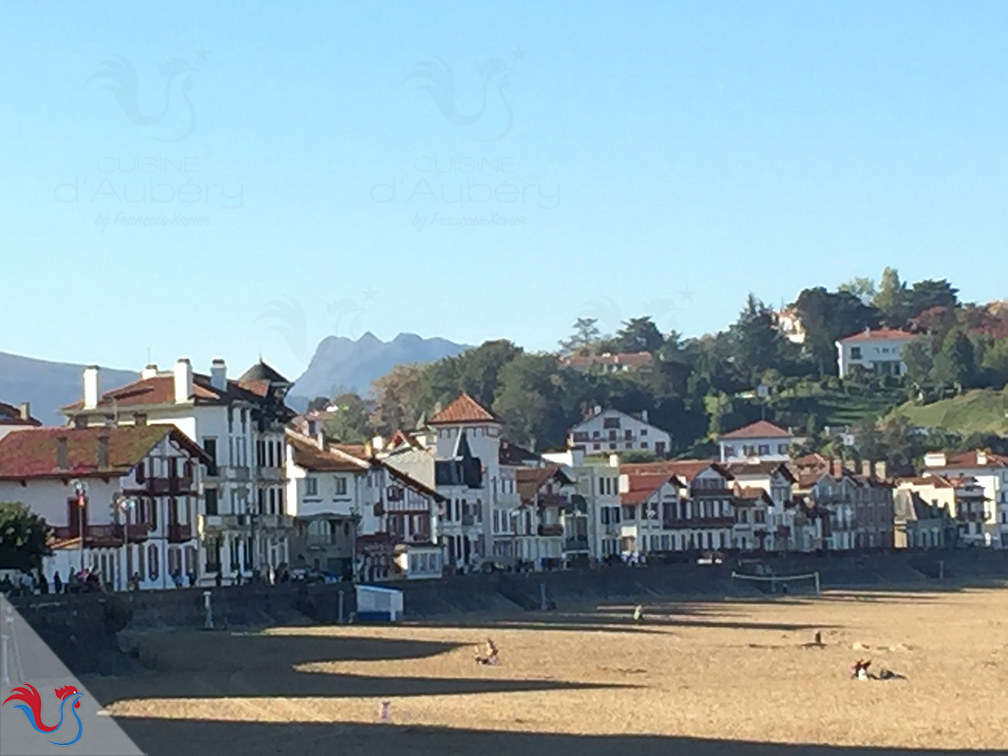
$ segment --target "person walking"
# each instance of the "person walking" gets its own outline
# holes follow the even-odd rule
[[[58,569],[54,574],[53,581],[53,585],[54,593],[58,594],[62,593],[63,587],[63,583]]]

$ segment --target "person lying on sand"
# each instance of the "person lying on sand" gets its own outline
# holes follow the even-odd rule
[[[868,660],[866,661],[860,659],[856,661],[852,670],[852,678],[862,680],[869,679],[870,675],[868,670],[872,661]]]
[[[499,651],[492,639],[487,638],[485,655],[480,655],[480,648],[477,646],[477,654],[475,659],[478,664],[487,665],[498,665],[498,659]]]

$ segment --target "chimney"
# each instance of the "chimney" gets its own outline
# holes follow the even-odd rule
[[[645,408],[641,413],[641,419],[644,423],[648,423],[648,412]]]
[[[379,435],[372,438],[372,446],[375,452],[376,453],[380,453],[384,448],[385,443],[383,437]]]
[[[225,360],[218,358],[213,360],[211,367],[211,386],[220,391],[225,391],[227,387],[227,373]]]
[[[69,468],[68,461],[68,448],[67,450],[68,441],[67,437],[57,437],[57,468],[61,470],[65,470]]]
[[[602,411],[602,407],[600,405],[596,405],[593,409],[593,416],[601,415]]]
[[[864,458],[861,462],[861,472],[862,476],[868,478],[872,477],[872,461]]]
[[[982,466],[987,464],[987,454],[985,450],[976,450],[976,461],[977,465]]]
[[[141,372],[141,379],[145,380],[156,377],[158,369],[156,364],[151,363],[147,364]]]
[[[31,407],[30,402],[25,402],[20,405],[20,416],[22,420],[31,420]]]
[[[187,358],[179,358],[175,364],[173,373],[174,379],[174,400],[176,404],[188,403],[193,394],[193,377],[192,368],[190,362]]]
[[[99,436],[97,439],[98,448],[97,455],[97,465],[98,469],[107,469],[109,466],[109,450],[108,446],[109,438],[108,436]]]
[[[887,480],[888,477],[887,472],[887,464],[886,460],[883,460],[875,462],[875,477],[883,481]]]
[[[316,438],[316,442],[319,448],[324,451],[326,447],[325,442],[324,433],[320,430],[315,434]]]
[[[83,397],[84,409],[94,409],[98,404],[100,396],[100,383],[99,366],[92,365],[85,368],[83,372]]]

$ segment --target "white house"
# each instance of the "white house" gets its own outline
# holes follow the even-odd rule
[[[650,451],[659,456],[666,454],[671,447],[671,437],[669,433],[648,423],[647,411],[642,411],[638,417],[615,409],[604,409],[596,406],[587,418],[570,429],[568,435],[568,448],[581,450],[588,454],[609,454],[632,450]]]
[[[647,554],[651,552],[676,550],[681,544],[677,544],[674,524],[679,518],[679,493],[684,484],[675,474],[667,472],[632,472],[619,475],[621,508],[620,517],[620,551],[625,554]]]
[[[907,367],[902,360],[902,350],[905,345],[916,338],[914,334],[898,329],[883,328],[875,330],[868,329],[848,336],[837,341],[839,373],[840,377],[847,377],[855,366],[859,366],[868,371],[886,375],[904,375]]]
[[[611,455],[604,461],[594,461],[585,458],[584,452],[570,448],[567,452],[543,454],[543,458],[550,462],[568,467],[576,481],[576,494],[582,497],[587,504],[587,533],[589,558],[597,560],[603,560],[621,553],[621,517],[620,462],[618,455]]]
[[[372,454],[373,446],[327,443],[320,434],[313,439],[288,429],[288,511],[296,518],[291,538],[292,561],[295,567],[309,567],[350,578],[355,572],[361,580],[441,576],[442,563],[436,537],[438,506],[445,501],[435,490]]]
[[[720,461],[727,464],[754,461],[770,461],[785,462],[790,459],[790,446],[795,443],[800,443],[802,439],[796,438],[790,431],[765,420],[761,420],[719,436]]]
[[[45,560],[44,571],[50,583],[58,570],[64,583],[72,570],[76,572],[85,567],[100,574],[103,582],[123,591],[129,576],[138,575],[140,588],[172,588],[174,575],[185,577],[198,571],[197,524],[202,469],[211,459],[187,436],[171,426],[138,427],[38,428],[11,433],[0,440],[0,501],[22,502],[54,529],[53,555]]]
[[[236,380],[228,379],[225,361],[214,359],[209,375],[194,372],[188,359],[179,359],[170,371],[159,371],[156,365],[145,366],[138,381],[105,393],[101,391],[100,370],[94,365],[83,370],[83,399],[62,409],[73,427],[173,425],[201,446],[211,459],[204,481],[198,519],[201,555],[198,576],[202,584],[212,584],[219,572],[222,580],[233,581],[239,573],[246,577],[269,566],[276,568],[289,561],[287,539],[293,521],[285,510],[285,423],[295,415],[283,402],[291,383],[261,360]]]
[[[770,551],[795,550],[798,546],[795,536],[794,509],[792,505],[792,492],[796,479],[787,463],[775,460],[763,461],[757,457],[746,461],[727,464],[727,469],[740,487],[739,497],[753,504],[755,517],[760,518],[761,507],[766,507],[765,522],[755,522],[754,533],[758,536],[760,529],[764,533],[759,539],[763,549]],[[752,489],[758,489],[766,494],[766,501],[754,496]]]
[[[985,500],[982,516],[968,524],[974,541],[998,548],[1008,548],[1008,457],[979,449],[962,452],[949,452],[941,451],[926,453],[924,462],[927,472],[949,477],[972,477],[981,486]]]

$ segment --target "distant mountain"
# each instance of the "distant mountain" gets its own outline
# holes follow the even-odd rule
[[[82,373],[85,366],[29,358],[0,352],[0,401],[17,406],[23,402],[30,402],[32,415],[47,425],[62,425],[66,420],[59,412],[60,407],[80,399],[82,395]],[[139,374],[128,371],[104,369],[100,371],[102,392],[113,389],[139,379]]]
[[[288,405],[302,411],[315,396],[331,396],[340,391],[352,391],[363,395],[368,391],[373,380],[386,374],[398,364],[433,362],[445,357],[458,355],[470,347],[439,338],[424,339],[414,334],[401,333],[390,342],[383,342],[368,331],[356,341],[343,337],[329,336],[320,342],[306,371],[295,382],[289,393]]]

